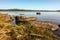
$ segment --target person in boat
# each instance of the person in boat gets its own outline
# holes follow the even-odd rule
[[[38,12],[35,14],[39,15],[42,13]]]

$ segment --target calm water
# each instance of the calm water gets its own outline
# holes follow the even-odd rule
[[[38,12],[2,12],[5,14],[13,15],[14,16],[18,16],[16,15],[21,16],[21,15],[24,16],[30,16],[38,18],[37,19],[36,21],[50,21],[54,23],[59,25],[60,23],[60,12],[39,12],[42,14],[38,15],[36,13]],[[1,11],[0,10],[0,12],[1,12]]]

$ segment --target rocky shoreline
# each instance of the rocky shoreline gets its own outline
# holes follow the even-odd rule
[[[5,14],[0,13],[0,36],[1,34],[0,39],[3,40],[43,40],[41,39],[45,40],[43,39],[48,40],[53,40],[51,39],[56,40],[60,40],[58,38],[60,38],[60,37],[57,38],[57,36],[53,34],[52,30],[53,31],[55,31],[59,29],[59,27],[55,24],[51,22],[47,21],[48,22],[42,21],[44,22],[38,22],[34,21],[38,18],[34,17],[26,16],[15,16],[15,17]],[[12,24],[12,23],[15,19],[16,21],[15,20],[16,24]],[[39,35],[39,36],[38,37],[38,35]],[[13,37],[13,38],[12,39],[12,37]],[[35,37],[35,38],[34,39],[34,37]]]
[[[27,22],[27,21],[33,24],[36,24],[34,25],[41,27],[39,26],[43,27],[53,30],[53,31],[58,29],[59,27],[55,24],[51,22],[48,21],[44,22],[46,21],[38,22],[34,21],[38,18],[34,17],[24,16],[16,16],[15,19],[16,19],[16,23],[20,23],[22,21],[23,22]]]

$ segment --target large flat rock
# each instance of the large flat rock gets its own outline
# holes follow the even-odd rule
[[[37,26],[38,27],[42,27],[50,29],[54,31],[54,30],[58,30],[59,27],[57,27],[59,26],[51,22],[46,21],[45,23],[45,21],[39,22],[33,22],[35,21],[31,22],[31,24]]]
[[[16,16],[15,19],[16,17],[16,21],[34,21],[38,18],[35,17],[25,16]]]

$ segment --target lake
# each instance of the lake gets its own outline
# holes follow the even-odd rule
[[[14,16],[22,16],[20,15],[25,16],[29,16],[36,17],[38,19],[35,21],[50,21],[58,25],[60,25],[60,12],[39,12],[42,14],[38,15],[36,13],[38,12],[23,12],[19,11],[21,12],[18,11],[14,12],[16,11],[11,12],[5,11],[2,12],[1,10],[0,12],[6,14]]]

